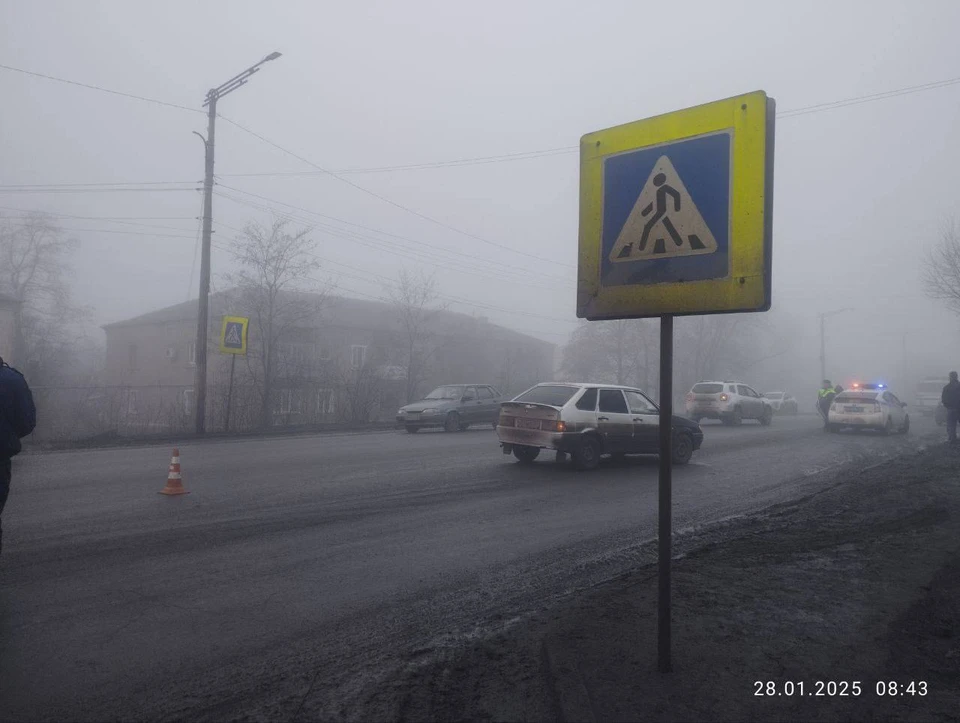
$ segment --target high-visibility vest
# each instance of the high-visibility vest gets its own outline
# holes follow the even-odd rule
[[[820,388],[818,391],[818,398],[822,399],[826,397],[827,395],[834,394],[834,390],[832,388],[830,389]]]

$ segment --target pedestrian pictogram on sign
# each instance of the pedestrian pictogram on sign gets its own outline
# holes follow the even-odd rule
[[[647,258],[665,258],[715,253],[718,249],[717,242],[672,163],[666,155],[662,155],[657,161],[614,245],[609,257],[610,262],[632,261]]]
[[[240,323],[233,322],[227,324],[227,330],[224,337],[224,345],[230,348],[240,348],[242,345],[242,327]]]
[[[247,350],[247,331],[249,319],[245,317],[234,317],[224,316],[220,340],[220,349],[221,353],[237,355],[245,355]]]

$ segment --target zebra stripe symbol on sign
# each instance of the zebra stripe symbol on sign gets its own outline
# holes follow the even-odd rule
[[[609,262],[621,262],[709,254],[718,251],[717,242],[668,156],[663,154],[656,162],[610,252]]]

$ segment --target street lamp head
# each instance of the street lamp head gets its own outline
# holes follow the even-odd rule
[[[272,61],[282,56],[281,52],[274,51],[265,57],[262,62]]]

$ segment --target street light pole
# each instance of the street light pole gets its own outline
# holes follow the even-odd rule
[[[826,372],[825,341],[825,319],[832,316],[852,310],[849,307],[829,312],[822,312],[819,314],[820,326],[820,379],[824,381],[827,377]]]
[[[281,57],[281,53],[273,52],[256,64],[216,88],[209,90],[204,103],[208,110],[208,125],[206,138],[195,132],[205,143],[204,209],[203,214],[200,280],[198,307],[197,337],[195,351],[195,430],[198,435],[205,434],[207,371],[207,353],[212,230],[212,193],[214,182],[214,157],[215,125],[218,100],[246,83],[262,64]]]

